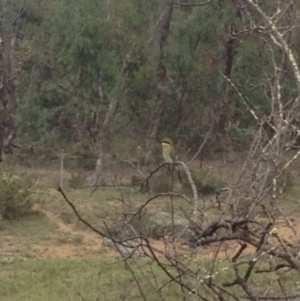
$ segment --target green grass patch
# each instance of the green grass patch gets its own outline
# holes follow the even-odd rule
[[[65,301],[84,300],[142,300],[139,290],[129,271],[124,267],[124,263],[118,263],[106,262],[98,260],[37,260],[17,261],[10,263],[0,263],[0,293],[2,301],[15,301],[19,300],[26,301],[56,301],[61,300]],[[145,295],[149,301],[160,300],[160,294],[165,296],[164,300],[181,300],[176,298],[179,294],[179,288],[172,286],[167,295],[165,290],[159,293],[155,287],[156,285],[154,279],[151,279],[151,270],[148,263],[144,262],[139,262],[143,266],[144,264],[145,274],[135,269],[136,275]],[[160,285],[168,279],[154,267],[154,272]]]
[[[48,301],[104,300],[143,300],[141,293],[129,269],[125,267],[124,261],[118,262],[98,260],[53,260],[17,259],[12,261],[0,261],[0,293],[2,301],[15,301],[19,300],[26,301]],[[149,301],[160,300],[172,301],[183,300],[179,285],[169,283],[159,291],[160,287],[168,282],[168,277],[161,271],[157,265],[147,261],[141,260],[137,262],[129,261],[131,267],[142,291]],[[254,294],[263,294],[269,287],[269,295],[273,294],[278,296],[282,294],[275,274],[253,274],[253,278],[249,279],[248,286]],[[197,271],[198,279],[186,276],[182,279],[191,287],[195,287],[202,296],[209,297],[200,279],[210,274],[212,265],[203,262],[199,263],[192,262],[189,267]],[[223,270],[231,264],[227,261],[217,262],[214,271],[214,280],[220,285],[225,282],[234,280],[235,276],[232,268]],[[289,294],[295,294],[300,290],[297,283],[298,277],[296,273],[289,273],[281,277],[281,282]],[[238,285],[225,289],[229,292],[240,296],[244,294]],[[195,300],[193,295],[187,295],[186,300]],[[247,267],[243,266],[240,270],[242,277]],[[169,272],[173,271],[168,267]]]
[[[35,243],[41,241],[50,240],[55,238],[60,234],[59,229],[56,224],[49,221],[44,215],[39,213],[35,213],[35,214],[20,218],[19,220],[0,220],[0,237],[12,236],[20,240],[26,240],[32,242],[30,243]]]

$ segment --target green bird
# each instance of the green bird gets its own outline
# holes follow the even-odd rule
[[[165,162],[170,163],[175,163],[176,159],[176,154],[172,139],[168,138],[164,138],[161,142],[163,150],[163,157],[165,161]]]
[[[172,164],[176,163],[177,157],[176,159],[176,154],[172,139],[168,138],[164,138],[161,142],[163,153],[163,157],[165,161],[166,162]],[[175,167],[177,170],[178,176],[180,183],[182,183],[179,169],[175,166]]]

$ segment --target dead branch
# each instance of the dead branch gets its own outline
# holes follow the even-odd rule
[[[300,96],[300,74],[297,62],[296,61],[294,55],[292,51],[274,23],[270,17],[268,17],[266,13],[262,10],[258,4],[253,2],[253,0],[244,0],[250,5],[259,13],[270,28],[271,29],[274,36],[271,35],[272,39],[273,37],[273,42],[281,48],[285,53],[289,61],[293,71],[297,84],[298,92]]]
[[[201,3],[189,3],[179,2],[171,1],[172,4],[180,6],[184,6],[199,7],[204,6],[212,2],[214,0],[208,0],[208,1]]]
[[[203,148],[205,145],[209,137],[212,132],[213,128],[213,125],[212,125],[209,130],[205,136],[205,137],[202,143],[199,147],[196,153],[192,158],[187,164],[188,165],[190,165],[198,156],[202,152]]]
[[[300,298],[300,294],[296,294],[296,295],[279,296],[278,297],[272,296],[259,296],[261,295],[256,296],[258,300],[291,300]],[[242,299],[252,299],[248,296],[241,296]]]
[[[184,169],[191,187],[193,193],[194,207],[193,215],[195,220],[197,220],[198,216],[198,193],[197,189],[190,172],[187,166],[184,162],[180,161],[177,161],[176,163],[181,165]]]

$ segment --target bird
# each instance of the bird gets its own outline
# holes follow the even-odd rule
[[[161,142],[163,151],[163,157],[165,161],[165,162],[170,163],[175,163],[176,159],[176,154],[172,139],[168,138],[164,138]]]
[[[164,161],[170,164],[172,164],[176,163],[177,159],[176,156],[176,152],[173,143],[172,139],[168,138],[164,138],[161,142],[163,154]],[[181,177],[179,169],[175,166],[175,167],[177,170],[179,180],[182,185],[182,183]]]

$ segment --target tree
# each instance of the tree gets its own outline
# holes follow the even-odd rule
[[[300,135],[299,124],[299,105],[300,89],[299,64],[296,59],[294,44],[286,40],[286,30],[294,34],[298,30],[294,25],[298,17],[299,9],[294,1],[277,3],[277,7],[272,6],[263,8],[251,0],[245,0],[250,5],[246,7],[248,24],[244,29],[258,45],[263,40],[265,44],[263,48],[265,63],[264,91],[270,107],[261,109],[248,99],[232,79],[225,75],[223,76],[253,119],[255,130],[248,155],[236,179],[227,184],[218,194],[225,193],[225,201],[219,201],[219,209],[212,217],[199,207],[199,218],[195,220],[181,207],[189,223],[176,237],[172,228],[173,237],[164,240],[166,247],[164,251],[158,250],[152,245],[148,236],[133,228],[130,238],[126,238],[127,225],[131,225],[133,218],[141,219],[147,207],[155,198],[170,196],[170,206],[173,206],[172,197],[181,197],[182,201],[192,202],[185,196],[168,192],[149,197],[132,215],[126,211],[120,232],[115,236],[109,231],[95,231],[105,237],[109,236],[116,249],[126,258],[125,262],[130,269],[132,255],[138,250],[152,259],[168,278],[165,283],[159,283],[156,294],[160,297],[163,289],[171,283],[175,284],[183,300],[266,300],[299,299],[298,281],[300,270],[298,233],[288,214],[278,200],[277,181],[281,179],[300,156],[300,149],[292,149]],[[202,248],[199,252],[204,251],[204,247],[210,246],[213,253],[210,260],[204,262],[191,259],[192,255],[185,257],[178,251],[176,242],[185,235],[195,236],[188,240],[190,246]],[[283,238],[277,228],[278,223],[284,221],[293,234],[293,239],[288,241]],[[235,241],[238,247],[234,253],[229,248],[224,261],[217,260],[220,252],[226,242],[231,246]],[[147,299],[132,268],[133,279],[137,282],[142,298]],[[283,80],[283,74],[294,77],[292,82]],[[149,278],[149,272],[139,265],[139,273],[144,272]],[[121,246],[130,250],[127,257],[122,252]],[[252,246],[252,252],[245,254],[245,250]],[[264,128],[272,129],[271,136]],[[147,180],[154,175],[157,169],[148,176]],[[261,61],[256,61],[257,65],[261,67]],[[292,92],[288,91],[286,87],[292,87]],[[257,96],[253,90],[253,100]],[[174,227],[174,214],[171,218]]]
[[[96,0],[92,0],[83,4],[82,1],[72,2],[72,15],[69,10],[70,1],[59,1],[54,3],[55,17],[48,22],[52,25],[50,35],[51,58],[54,62],[50,67],[51,77],[56,78],[58,73],[62,79],[60,87],[67,96],[68,101],[73,107],[72,118],[83,124],[85,135],[89,137],[97,156],[96,173],[94,184],[98,183],[105,157],[109,149],[109,142],[110,136],[114,129],[113,125],[119,109],[126,101],[126,77],[132,63],[138,59],[139,38],[135,36],[134,31],[139,25],[135,18],[138,14],[132,8],[132,1],[124,1],[121,7],[113,1],[105,7]],[[124,11],[128,12],[127,18],[120,18]],[[66,111],[71,109],[65,106]]]
[[[1,25],[0,23],[1,33],[0,58],[1,73],[0,76],[0,97],[2,106],[1,110],[0,125],[0,161],[2,161],[2,151],[12,151],[13,141],[16,136],[17,129],[13,117],[16,101],[15,83],[16,77],[16,68],[14,58],[14,52],[16,51],[12,49],[17,47],[17,41],[19,30],[19,18],[21,13],[22,5],[21,1],[8,1],[6,0],[1,2],[0,10],[1,16]]]

